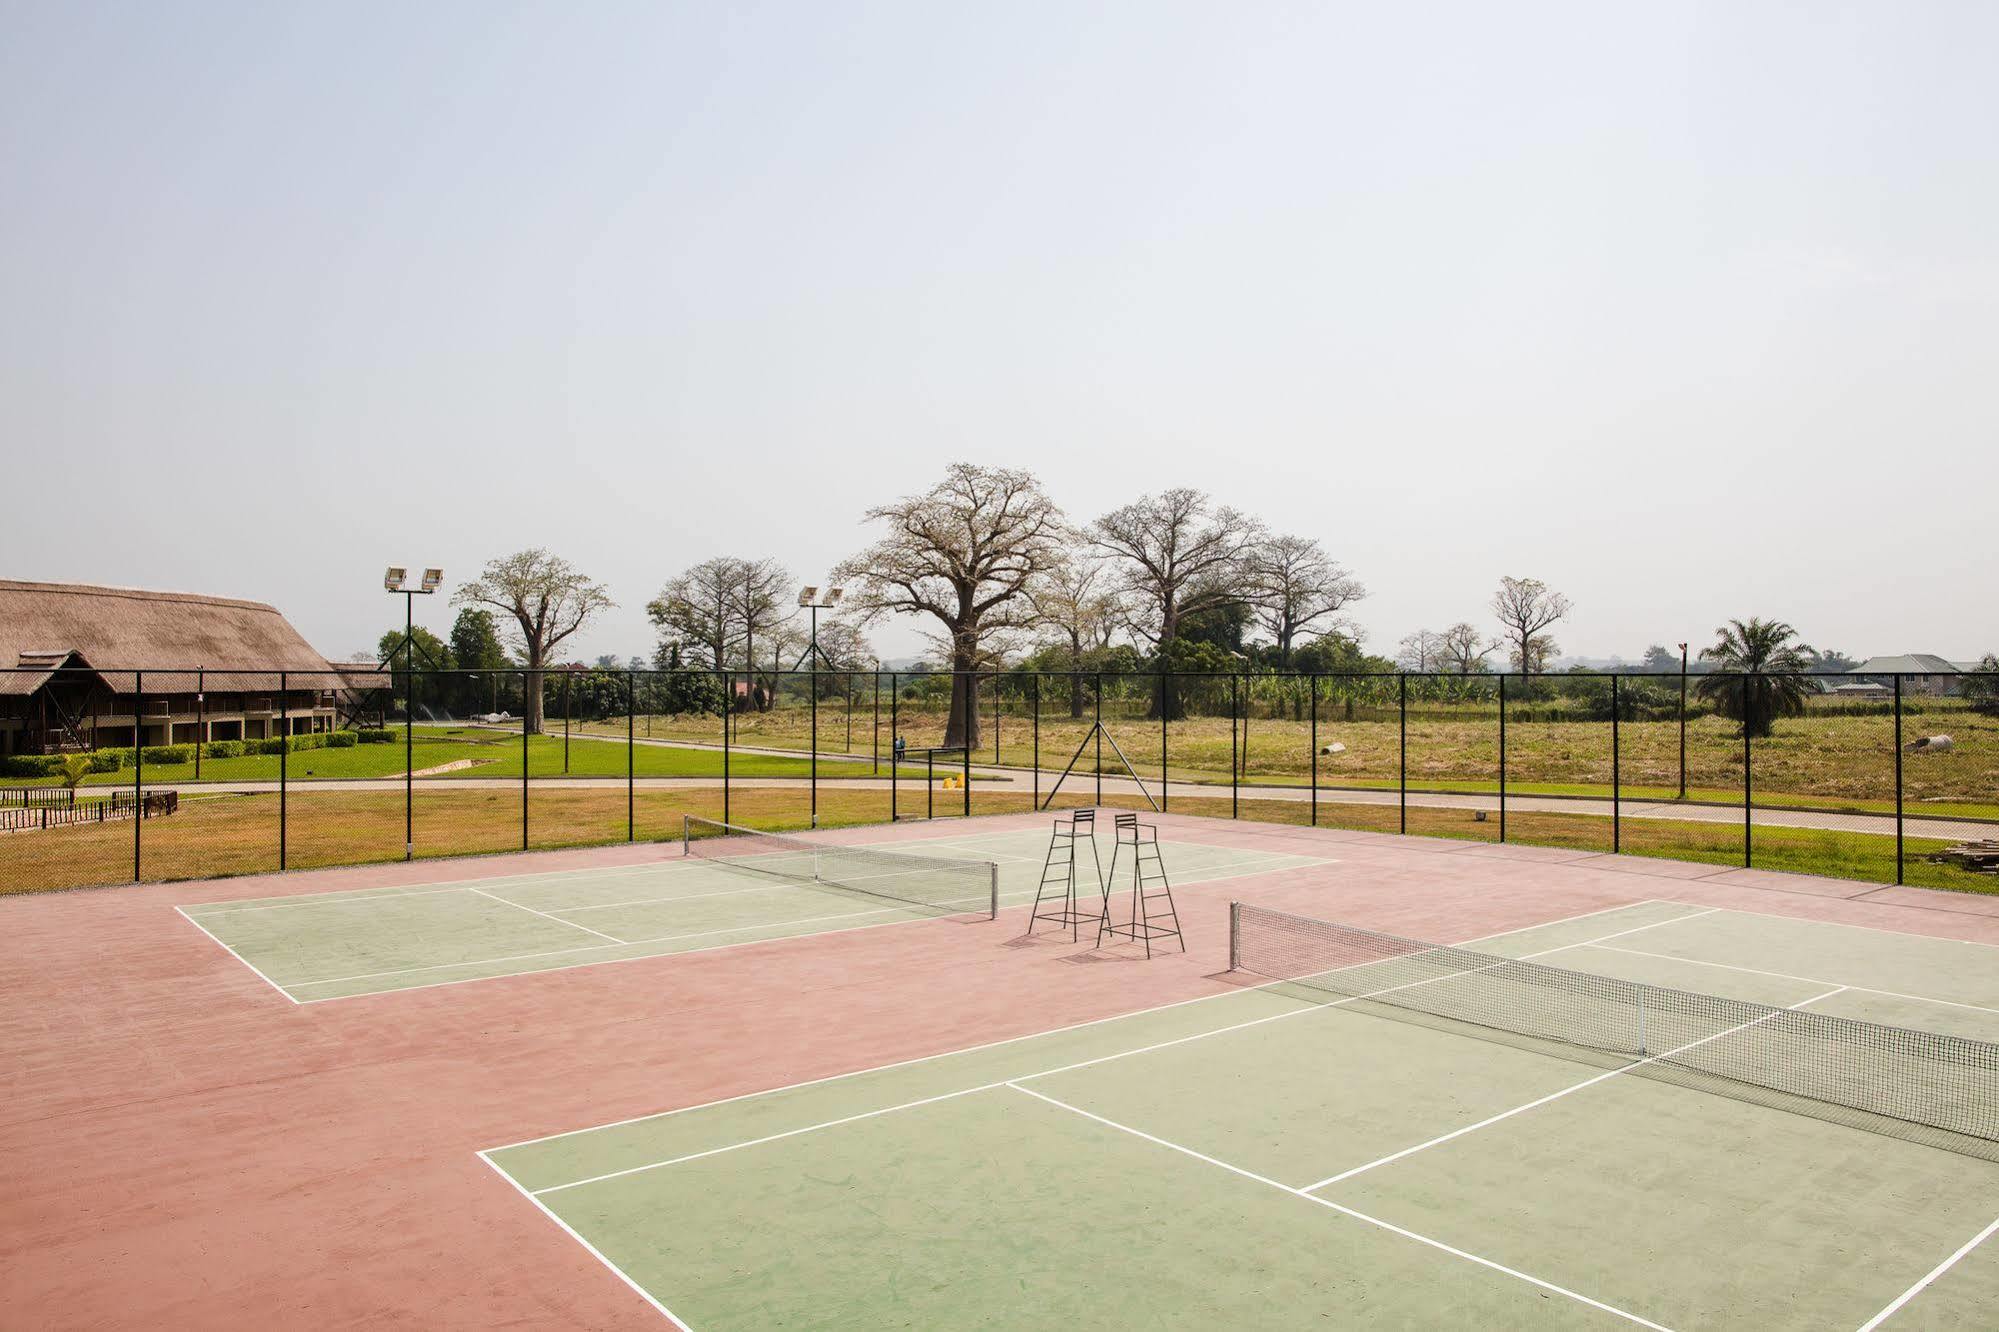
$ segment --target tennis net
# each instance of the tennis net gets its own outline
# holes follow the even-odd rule
[[[1231,913],[1231,967],[1335,997],[1341,1005],[1438,1026],[1888,1135],[1999,1161],[1999,1044],[1663,987],[1410,939],[1236,902]]]
[[[998,867],[995,862],[943,857],[830,843],[799,836],[773,833],[694,816],[684,816],[683,853],[727,868],[792,882],[848,890],[946,914],[978,913],[996,919],[998,909]]]

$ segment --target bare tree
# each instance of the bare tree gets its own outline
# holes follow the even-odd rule
[[[453,604],[488,606],[512,618],[506,634],[526,669],[526,698],[523,706],[525,731],[538,734],[543,728],[542,680],[553,649],[584,627],[598,613],[616,604],[606,589],[545,549],[533,548],[489,562],[478,577],[460,587],[453,597]]]
[[[1340,627],[1339,613],[1349,604],[1367,595],[1362,583],[1328,556],[1316,539],[1281,534],[1262,543],[1253,554],[1251,600],[1260,624],[1270,633],[1283,662],[1288,664],[1295,641],[1302,635],[1321,635]]]
[[[1478,673],[1488,669],[1487,656],[1495,648],[1485,642],[1482,634],[1476,626],[1465,622],[1458,622],[1439,635],[1435,647],[1435,658],[1441,669],[1463,675]]]
[[[1177,488],[1143,498],[1097,519],[1088,530],[1090,545],[1113,560],[1126,626],[1166,654],[1171,650],[1184,617],[1246,601],[1254,589],[1255,557],[1265,531],[1255,519],[1229,507],[1215,505],[1206,493],[1189,488]],[[1153,715],[1170,718],[1180,715],[1176,696],[1166,676]]]
[[[818,640],[819,650],[826,664],[841,671],[856,671],[871,667],[875,657],[873,646],[860,626],[845,618],[836,618],[822,623],[819,629]]]
[[[1437,669],[1443,660],[1443,635],[1426,629],[1419,629],[1400,640],[1397,664],[1410,671],[1420,673]]]
[[[1569,599],[1537,579],[1519,579],[1503,576],[1489,608],[1504,628],[1504,639],[1514,666],[1525,673],[1543,669],[1556,650],[1556,646],[1551,639],[1540,637],[1545,629],[1565,617],[1572,608]]]
[[[755,707],[768,707],[775,685],[760,678],[782,667],[790,642],[783,629],[797,614],[791,603],[792,574],[776,560],[717,557],[691,567],[669,581],[646,608],[663,644],[702,649],[718,671],[738,661],[750,677],[748,700]]]
[[[1107,648],[1117,625],[1116,603],[1110,591],[1110,574],[1102,562],[1083,555],[1065,560],[1060,567],[1032,587],[1030,593],[1042,637],[1066,651],[1070,666],[1069,706],[1071,719],[1083,718],[1088,694],[1081,673],[1088,656]]]
[[[697,564],[670,579],[646,609],[663,645],[703,649],[716,671],[724,668],[735,646],[743,641],[739,618],[729,609],[744,585],[744,561],[720,556]]]
[[[834,575],[850,583],[850,604],[864,623],[888,613],[929,615],[939,623],[953,670],[952,705],[945,736],[946,746],[975,746],[980,742],[973,673],[991,652],[991,637],[1032,627],[1035,615],[1028,589],[1060,564],[1069,531],[1058,508],[1028,472],[958,463],[927,492],[868,510],[867,519],[888,524],[887,536],[840,564]]]

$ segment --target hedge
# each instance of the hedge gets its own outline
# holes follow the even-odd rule
[[[189,744],[149,746],[141,750],[144,762],[163,764],[182,764],[191,763],[193,759],[193,746]]]
[[[391,743],[397,738],[396,731],[384,728],[370,728],[361,730],[357,734],[359,743],[366,744],[382,744]]]
[[[61,772],[61,755],[27,755],[8,755],[0,759],[0,775],[19,778],[32,779],[56,776]]]
[[[345,748],[354,747],[358,741],[358,735],[352,731],[333,731],[324,736],[326,748]]]

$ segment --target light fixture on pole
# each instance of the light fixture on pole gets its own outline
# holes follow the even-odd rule
[[[808,609],[810,613],[811,633],[808,657],[816,663],[824,663],[831,666],[817,646],[816,629],[816,620],[818,609],[835,609],[844,595],[844,589],[837,587],[824,588],[824,596],[818,586],[808,585],[801,589],[797,602],[798,607]]]
[[[801,589],[797,605],[809,609],[811,626],[808,658],[813,662],[808,684],[811,734],[810,749],[810,826],[817,828],[817,707],[819,690],[818,671],[824,657],[817,646],[817,612],[821,609],[831,609],[837,606],[843,595],[843,589],[835,587],[825,589],[823,597],[818,586],[808,585]]]
[[[390,593],[404,595],[406,603],[406,629],[400,646],[405,656],[405,729],[406,835],[405,860],[413,859],[413,762],[415,641],[413,635],[413,596],[434,594],[441,588],[445,574],[441,568],[424,568],[419,586],[408,586],[408,568],[401,566],[388,566],[384,578],[384,589]],[[396,653],[393,649],[382,658],[384,662],[391,661]]]

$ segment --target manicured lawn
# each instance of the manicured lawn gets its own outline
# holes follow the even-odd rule
[[[412,761],[416,772],[468,759],[474,766],[439,775],[454,778],[520,779],[523,750],[519,736],[475,728],[417,727]],[[287,757],[287,775],[294,780],[362,779],[398,776],[408,768],[401,734],[394,743],[299,751]],[[528,743],[529,776],[625,777],[628,750],[622,739],[574,737],[565,768],[563,740],[560,735],[531,737]],[[631,747],[635,776],[717,778],[723,776],[723,753],[713,750],[641,744]],[[202,760],[199,780],[206,782],[277,781],[281,769],[279,755]],[[805,778],[810,773],[810,759],[741,753],[731,754],[728,769],[733,777]],[[821,781],[889,775],[886,764],[877,774],[870,763],[822,757],[818,774]],[[197,781],[194,763],[145,765],[144,778],[148,785]],[[85,783],[92,786],[131,786],[134,774],[129,766],[118,773],[92,775]],[[902,779],[921,781],[923,768],[904,762]],[[46,786],[57,784],[53,778],[20,784]]]

